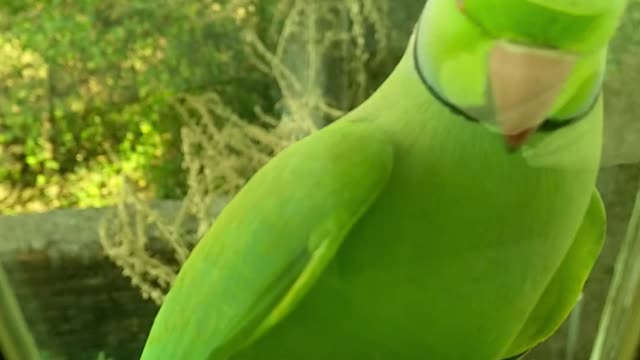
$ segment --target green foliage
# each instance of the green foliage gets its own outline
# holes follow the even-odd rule
[[[40,0],[0,2],[0,185],[0,211],[11,212],[73,206],[101,206],[115,202],[120,185],[117,175],[126,174],[150,197],[179,198],[187,192],[185,175],[181,168],[180,131],[182,120],[174,105],[181,95],[216,92],[229,108],[243,118],[255,118],[255,109],[275,117],[292,110],[283,91],[304,92],[312,85],[320,84],[321,92],[314,95],[326,99],[326,104],[337,111],[316,119],[320,124],[332,120],[339,111],[351,108],[363,100],[386,76],[401,54],[422,0],[404,1],[410,5],[389,13],[386,1],[331,0],[310,3],[297,17],[288,16],[289,10],[303,3],[292,0],[181,0],[161,3],[114,0]],[[287,61],[287,65],[300,80],[297,85],[274,81],[274,71],[264,49]],[[352,28],[361,33],[361,42],[350,44],[333,35]],[[328,50],[316,55],[305,51],[310,37],[316,45]],[[361,18],[370,19],[361,28],[353,27]],[[261,46],[247,36],[254,33]],[[304,26],[308,23],[316,24],[312,29]],[[305,16],[317,19],[307,23]],[[288,76],[276,74],[281,80]]]
[[[120,1],[61,1],[4,3],[0,8],[0,154],[0,183],[9,184],[0,190],[0,196],[5,195],[4,207],[15,210],[40,208],[64,206],[99,206],[111,201],[118,190],[111,180],[115,175],[124,172],[135,178],[144,187],[150,184],[160,197],[177,197],[185,187],[179,172],[179,121],[169,102],[177,94],[215,89],[232,99],[229,105],[246,114],[254,105],[271,103],[266,76],[253,71],[238,46],[242,21],[237,18],[216,16],[223,8],[210,1],[171,2],[159,7],[152,3]]]

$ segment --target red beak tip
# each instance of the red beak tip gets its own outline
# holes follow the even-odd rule
[[[505,134],[504,137],[507,147],[511,151],[515,151],[519,149],[526,141],[529,137],[536,129],[526,129],[526,130],[513,134]]]

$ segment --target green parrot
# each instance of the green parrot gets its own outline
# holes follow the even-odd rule
[[[255,174],[227,206],[190,255],[157,314],[141,356],[143,360],[168,359],[293,360],[360,359],[369,360],[428,359],[496,360],[519,357],[550,336],[568,316],[602,247],[605,230],[605,213],[595,185],[600,159],[603,119],[601,94],[608,45],[626,5],[626,0],[429,0],[425,6],[402,59],[392,73],[368,100],[335,122],[283,150]]]

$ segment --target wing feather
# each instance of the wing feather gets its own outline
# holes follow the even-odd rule
[[[257,173],[225,208],[212,227],[198,244],[180,271],[155,320],[142,355],[142,359],[224,359],[281,319],[314,282],[338,249],[346,234],[376,198],[387,182],[392,169],[392,147],[382,131],[370,123],[340,120],[284,150]]]
[[[512,343],[508,353],[512,355],[529,350],[555,333],[568,316],[578,299],[585,283],[601,251],[604,241],[606,230],[606,216],[602,199],[595,189],[593,195],[582,224],[577,233],[574,240],[563,261],[550,282],[518,335]]]

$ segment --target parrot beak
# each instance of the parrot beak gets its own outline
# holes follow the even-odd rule
[[[529,136],[535,132],[548,115],[555,101],[560,94],[577,61],[577,57],[558,51],[528,47],[499,40],[491,50],[489,60],[489,72],[492,95],[494,100],[497,117],[496,121],[501,128],[507,145],[512,150],[516,150],[524,144]]]

